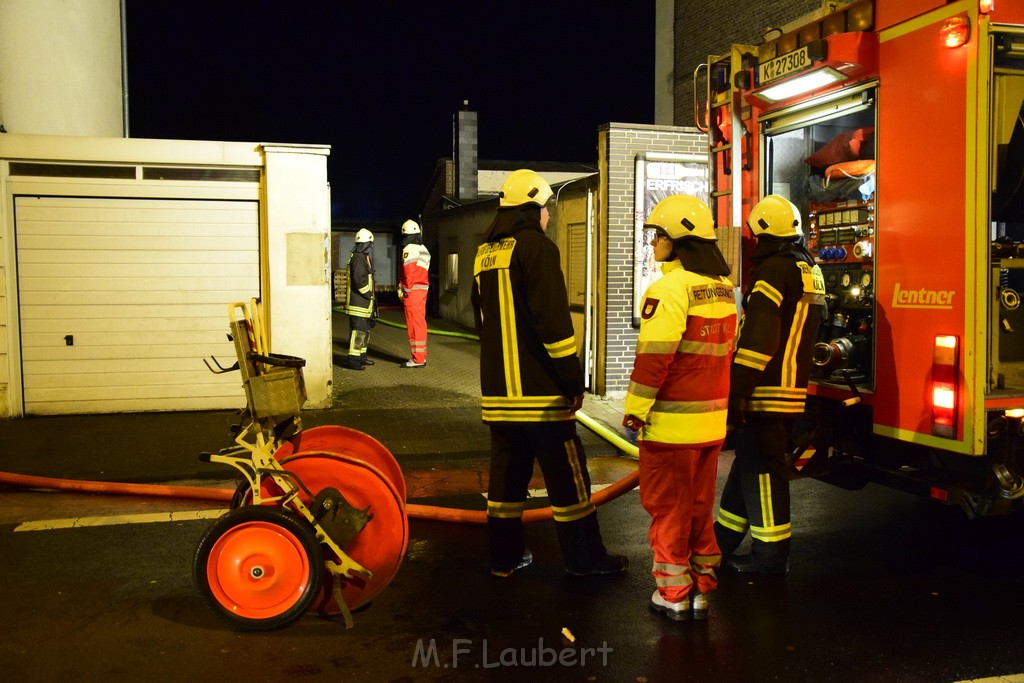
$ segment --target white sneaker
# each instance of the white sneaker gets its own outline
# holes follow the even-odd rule
[[[694,591],[692,598],[693,618],[699,620],[707,619],[709,603],[708,594]]]
[[[691,617],[691,606],[690,599],[686,598],[682,601],[673,603],[668,601],[663,598],[657,589],[652,595],[650,605],[653,610],[660,612],[664,614],[671,619],[679,621],[686,620]]]

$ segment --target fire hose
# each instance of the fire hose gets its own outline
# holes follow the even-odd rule
[[[47,489],[88,493],[179,498],[230,502],[235,493],[234,489],[222,489],[209,487],[127,483],[62,479],[0,472],[0,483],[27,488]],[[487,523],[485,511],[412,504],[406,504],[406,511],[409,518],[426,520],[481,524]],[[637,448],[615,432],[582,412],[578,412],[576,419],[632,457],[637,457]],[[640,472],[636,471],[592,495],[594,505],[600,505],[619,497],[637,486]],[[552,516],[551,507],[526,510],[523,516],[524,524],[550,520]]]

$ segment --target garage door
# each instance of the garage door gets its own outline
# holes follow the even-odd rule
[[[213,376],[201,361],[214,354],[226,365],[235,362],[234,346],[226,340],[228,303],[257,296],[259,289],[259,237],[258,202],[250,201],[83,198],[20,196],[15,199],[15,211],[24,411],[30,415],[239,408],[246,404],[237,372]]]

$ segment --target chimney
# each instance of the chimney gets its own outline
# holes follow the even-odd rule
[[[459,200],[466,200],[475,199],[478,195],[478,113],[468,110],[469,100],[464,100],[463,109],[456,114],[453,127],[454,131],[453,157],[454,165],[455,198]]]

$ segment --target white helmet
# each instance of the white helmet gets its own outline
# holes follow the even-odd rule
[[[355,237],[355,244],[373,242],[374,238],[373,233],[369,230],[364,228],[356,232]]]
[[[421,234],[421,229],[417,222],[411,219],[405,221],[402,225],[401,230],[402,235]]]

